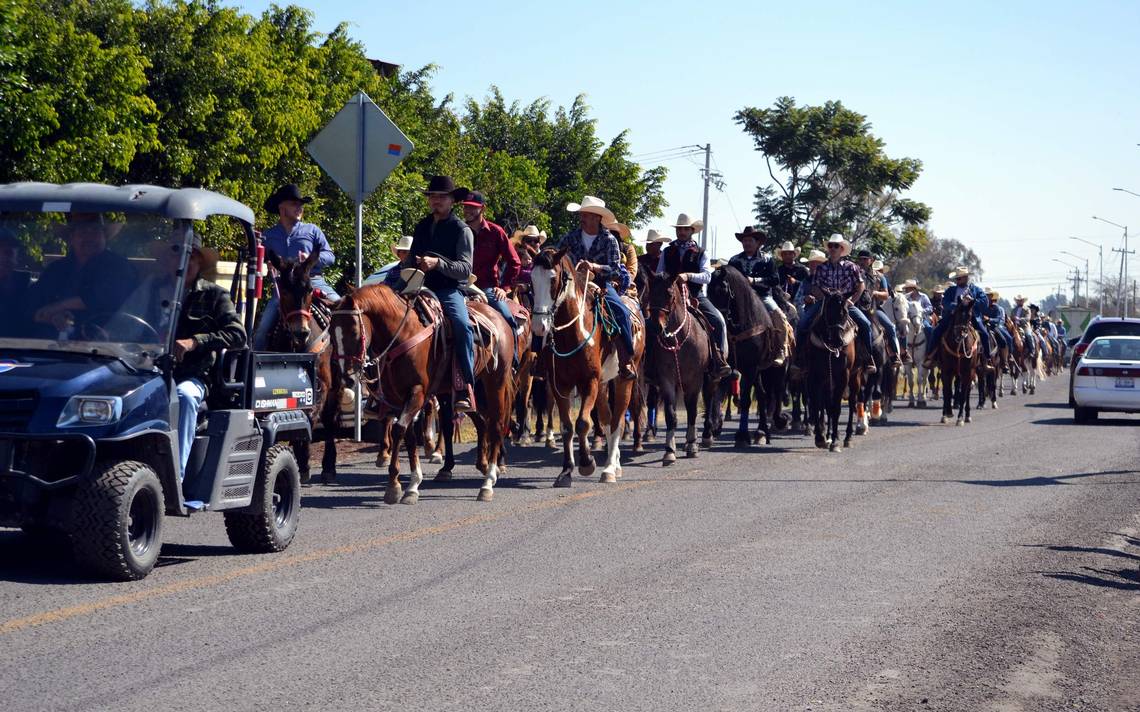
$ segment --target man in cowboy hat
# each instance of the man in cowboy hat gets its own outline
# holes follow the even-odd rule
[[[404,235],[398,240],[394,249],[395,260],[384,265],[370,275],[363,281],[362,285],[368,285],[384,283],[388,280],[389,275],[394,271],[398,271],[401,263],[406,259],[411,247],[413,239],[411,235]]]
[[[660,262],[660,256],[663,245],[671,241],[668,235],[662,233],[655,229],[649,229],[646,238],[645,253],[638,257],[638,271],[648,275],[655,273]]]
[[[820,264],[812,277],[812,287],[811,294],[815,301],[807,306],[800,318],[797,328],[797,342],[802,343],[807,331],[818,313],[825,295],[823,290],[832,290],[845,295],[848,314],[856,324],[859,333],[868,354],[874,353],[870,321],[864,312],[855,306],[865,289],[862,271],[855,263],[843,260],[850,252],[851,245],[841,234],[833,234],[827,242],[827,261]],[[865,365],[865,372],[870,375],[878,372],[873,360]]]
[[[457,393],[453,406],[454,412],[468,412],[474,409],[474,344],[467,306],[462,287],[467,284],[472,273],[473,234],[470,228],[453,213],[456,200],[467,198],[469,190],[457,187],[450,176],[434,176],[424,192],[431,212],[416,225],[408,257],[402,262],[402,266],[418,268],[425,273],[424,285],[436,295],[449,322],[454,343],[453,352],[456,366],[466,386],[465,390]],[[398,280],[398,271],[388,278],[390,283]]]
[[[924,366],[929,369],[933,367],[940,348],[942,335],[951,322],[952,315],[962,297],[968,295],[973,299],[972,312],[972,324],[982,340],[983,354],[988,356],[991,348],[989,332],[981,319],[989,301],[983,290],[970,280],[970,273],[968,267],[960,266],[948,276],[954,280],[954,284],[945,290],[942,300],[942,309],[943,317],[935,327],[932,333]],[[987,371],[992,370],[987,357],[982,357],[982,368]]]
[[[811,293],[811,287],[814,274],[819,265],[827,261],[827,256],[823,251],[812,248],[807,257],[801,257],[799,261],[805,268],[804,275],[799,281],[795,302],[799,315],[802,314],[807,305],[813,304],[817,300]]]
[[[1014,298],[1014,305],[1011,312],[1011,317],[1014,319],[1015,323],[1020,320],[1029,318],[1030,312],[1026,302],[1027,298],[1021,294],[1017,294]]]
[[[513,286],[521,267],[519,256],[503,228],[485,218],[485,197],[480,191],[470,191],[460,202],[463,211],[464,221],[473,233],[474,241],[472,260],[472,272],[476,277],[476,284],[483,292],[489,305],[495,308],[506,320],[512,331],[518,332],[518,325],[506,302],[507,294],[505,287]]]
[[[618,237],[622,259],[619,277],[615,278],[617,292],[626,294],[632,298],[636,299],[637,295],[633,285],[638,273],[638,254],[631,240],[632,232],[628,226],[618,220],[604,225],[610,232]]]
[[[929,298],[925,294],[920,291],[918,283],[915,279],[909,279],[904,282],[901,288],[908,301],[917,303],[922,316],[923,329],[926,336],[927,343],[930,343],[930,338],[933,327],[931,321],[931,317],[934,312],[934,307]]]
[[[796,259],[799,255],[801,250],[790,241],[785,241],[777,251],[779,262],[777,268],[780,284],[793,302],[797,299],[801,284],[808,275],[808,269],[802,264],[798,263]]]
[[[278,222],[262,234],[262,241],[267,253],[271,251],[282,258],[302,262],[314,253],[319,254],[318,262],[312,269],[310,277],[314,289],[320,292],[328,299],[336,301],[340,297],[322,276],[322,270],[335,263],[335,256],[327,239],[319,227],[311,223],[303,222],[304,207],[314,199],[304,195],[296,184],[288,184],[279,187],[265,202],[264,207],[269,214],[278,218]],[[253,345],[255,351],[267,348],[269,336],[278,321],[279,307],[275,288],[274,293],[266,303],[254,332]]]
[[[674,226],[676,239],[663,250],[656,271],[673,275],[684,284],[689,296],[697,300],[699,309],[712,327],[711,339],[713,356],[716,366],[715,378],[739,377],[738,373],[731,368],[727,362],[728,346],[727,329],[723,317],[704,293],[704,285],[708,284],[712,275],[708,256],[692,237],[703,229],[703,221],[691,219],[686,213],[680,213]]]
[[[759,248],[767,238],[767,234],[761,229],[746,225],[742,233],[735,233],[736,238],[741,242],[742,252],[730,258],[729,265],[740,271],[748,280],[761,299],[770,315],[777,338],[773,341],[779,345],[774,361],[775,366],[782,364],[786,355],[783,350],[787,331],[786,318],[770,291],[780,285],[780,280],[775,261]]]
[[[901,352],[895,325],[888,315],[883,311],[882,306],[890,296],[889,284],[886,278],[881,272],[882,263],[874,258],[873,254],[869,250],[863,249],[858,254],[858,263],[864,274],[864,278],[867,288],[864,292],[859,306],[874,314],[883,329],[891,351],[890,357],[892,366],[901,366]]]
[[[58,228],[68,244],[67,254],[46,267],[36,282],[29,287],[26,305],[38,335],[45,337],[65,336],[71,339],[73,326],[94,317],[106,316],[117,312],[137,284],[137,273],[126,258],[108,249],[108,242],[123,228],[123,223],[106,223],[100,213],[71,213],[66,224]]]
[[[630,313],[614,287],[613,278],[620,273],[622,257],[618,239],[603,225],[616,222],[616,218],[601,199],[591,196],[584,196],[582,203],[568,203],[567,211],[579,214],[579,227],[560,239],[560,249],[565,249],[578,270],[588,270],[592,275],[593,280],[604,288],[606,303],[620,333],[619,362],[619,376],[626,380],[634,380],[637,376],[631,363],[634,347]]]

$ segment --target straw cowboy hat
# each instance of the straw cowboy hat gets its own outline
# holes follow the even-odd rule
[[[406,251],[411,249],[413,241],[413,237],[408,235],[403,235],[398,241],[394,249],[398,251],[402,250]]]
[[[801,248],[794,246],[791,241],[785,241],[780,247],[777,252],[780,254],[787,252],[793,252],[796,257],[801,253]]]
[[[837,233],[834,234],[828,239],[827,244],[840,244],[842,247],[841,256],[849,256],[852,248],[851,242],[850,244],[843,235]]]
[[[1028,298],[1023,295],[1019,293],[1019,294],[1015,295],[1014,300],[1017,302],[1021,302],[1026,300]]]
[[[948,274],[948,279],[952,280],[956,280],[963,277],[969,277],[970,273],[968,268],[964,266],[960,266]]]
[[[661,233],[657,230],[652,228],[648,230],[645,240],[646,244],[651,243],[667,243],[673,240],[667,235]]]
[[[630,228],[626,225],[615,220],[614,222],[604,223],[604,227],[611,231],[616,233],[620,236],[622,240],[628,240],[632,234]]]
[[[902,288],[905,290],[919,290],[919,285],[915,279],[908,279],[903,283]]]
[[[802,263],[823,262],[827,261],[827,255],[820,250],[812,248],[807,257],[802,257],[798,260]]]
[[[675,228],[688,227],[693,229],[694,233],[698,233],[702,231],[704,226],[702,220],[690,218],[686,213],[679,213],[676,223],[671,226]]]
[[[574,213],[585,213],[596,214],[601,216],[603,224],[616,222],[616,216],[605,205],[604,201],[596,197],[587,195],[583,197],[582,203],[570,202],[566,207],[566,211]]]
[[[878,272],[885,274],[888,273],[890,268],[884,264],[881,260],[876,259],[871,266],[873,271]]]
[[[939,286],[934,288],[932,293],[937,295],[938,294],[944,294],[945,291],[943,286]]]

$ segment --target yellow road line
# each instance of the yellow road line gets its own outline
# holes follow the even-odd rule
[[[623,483],[544,501],[521,508],[467,517],[441,524],[336,547],[320,549],[303,554],[281,558],[215,575],[193,578],[164,585],[8,620],[0,624],[0,636],[31,628],[56,623],[110,609],[197,589],[220,585],[237,579],[271,572],[306,563],[374,550],[464,528],[498,521],[515,515],[531,513],[568,505],[602,495],[616,494],[645,486],[663,480],[645,480]]]

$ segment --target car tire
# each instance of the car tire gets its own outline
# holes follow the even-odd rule
[[[74,502],[73,517],[69,533],[76,561],[96,573],[118,581],[138,580],[147,576],[156,564],[161,550],[165,509],[162,487],[157,474],[150,466],[138,461],[123,461],[98,464],[90,480],[80,485]]]
[[[1077,406],[1074,410],[1074,423],[1083,424],[1095,422],[1097,420],[1099,413],[1096,409]]]
[[[300,496],[301,488],[299,467],[291,447],[286,442],[272,446],[266,453],[254,489],[251,505],[247,509],[224,512],[225,526],[230,543],[240,551],[247,553],[268,553],[282,551],[288,547],[296,534],[300,513]]]

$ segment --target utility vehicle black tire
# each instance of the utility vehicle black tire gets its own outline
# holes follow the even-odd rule
[[[151,467],[139,461],[97,463],[91,479],[81,484],[76,493],[70,537],[76,561],[96,573],[118,581],[138,580],[147,576],[156,564],[161,550],[165,509],[162,488],[159,478]]]
[[[226,531],[231,544],[240,551],[248,553],[263,553],[280,552],[287,548],[296,534],[300,512],[300,497],[301,487],[299,469],[294,453],[288,443],[273,445],[265,454],[264,461],[256,482],[250,509],[224,512]]]

